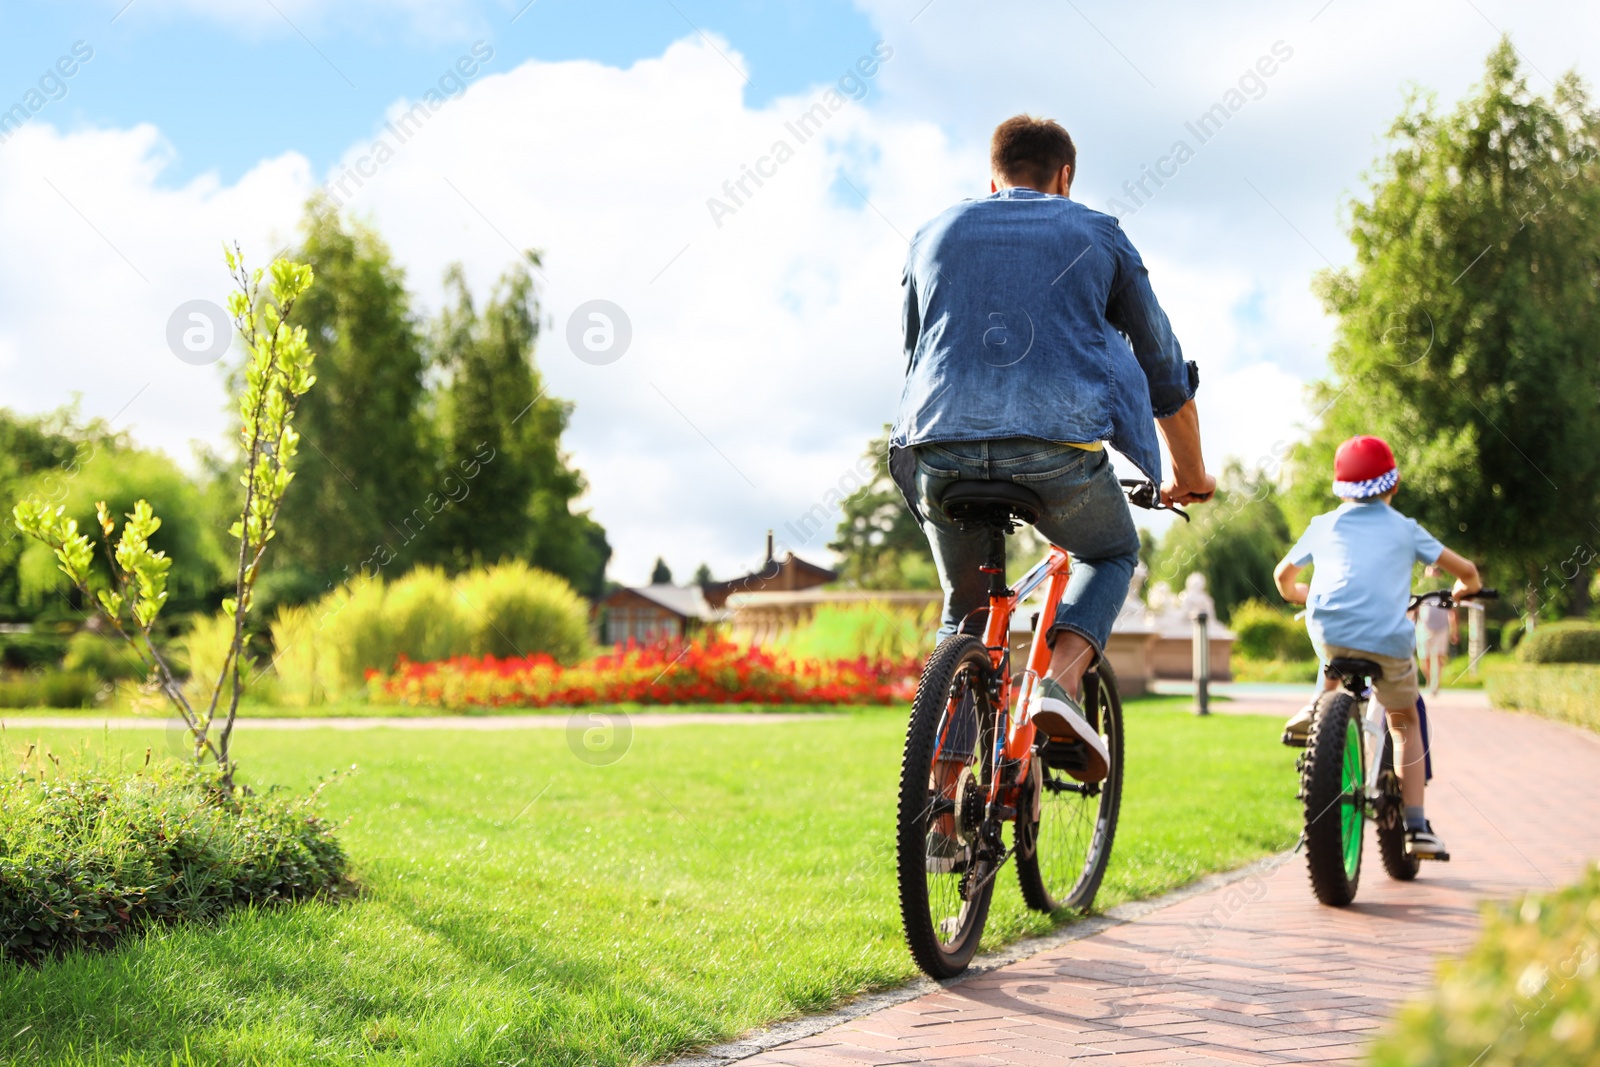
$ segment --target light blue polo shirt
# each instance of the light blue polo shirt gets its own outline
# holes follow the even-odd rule
[[[1400,658],[1412,656],[1415,637],[1413,627],[1406,617],[1414,563],[1435,564],[1445,547],[1418,523],[1377,499],[1365,502],[1348,502],[1331,512],[1314,517],[1287,557],[1296,567],[1315,562],[1307,605],[1307,625],[1313,642],[1320,648],[1331,645]]]

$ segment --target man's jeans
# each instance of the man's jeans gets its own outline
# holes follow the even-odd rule
[[[970,613],[987,606],[988,577],[979,570],[987,554],[988,531],[959,531],[937,501],[941,492],[957,479],[1012,481],[1038,492],[1046,508],[1035,528],[1043,536],[1072,555],[1070,578],[1051,632],[1070,629],[1088,639],[1097,650],[1104,650],[1114,621],[1124,603],[1141,544],[1108,454],[1026,438],[1010,438],[983,442],[949,442],[916,447],[916,489],[945,597],[940,639],[957,631]],[[964,630],[979,633],[985,613],[979,611]]]

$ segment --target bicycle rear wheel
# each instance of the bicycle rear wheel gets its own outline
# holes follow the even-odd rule
[[[918,967],[936,979],[950,978],[964,970],[978,947],[990,905],[995,871],[993,859],[979,856],[978,837],[993,770],[993,744],[996,710],[989,694],[993,669],[987,649],[977,637],[959,634],[943,639],[924,667],[908,727],[900,781],[897,838],[897,877],[903,924],[908,945]]]
[[[1082,693],[1085,716],[1106,742],[1110,759],[1107,777],[1099,783],[1078,782],[1061,767],[1051,767],[1042,753],[1047,738],[1037,739],[1032,783],[1023,793],[1016,829],[1016,861],[1020,886],[1028,907],[1046,913],[1066,908],[1090,910],[1110,860],[1120,805],[1123,770],[1124,734],[1122,711],[1114,674],[1104,659],[1084,676]],[[1035,795],[1039,814],[1037,821],[1030,818]]]
[[[1422,861],[1405,850],[1404,811],[1399,782],[1394,765],[1394,747],[1392,734],[1385,729],[1380,780],[1383,797],[1376,819],[1376,834],[1383,866],[1387,874],[1394,879],[1404,881],[1414,880],[1419,873]]]
[[[1302,764],[1302,795],[1305,817],[1305,842],[1309,877],[1316,898],[1325,905],[1345,906],[1354,901],[1358,886],[1363,842],[1364,816],[1361,793],[1363,788],[1363,733],[1354,697],[1344,691],[1322,695]]]

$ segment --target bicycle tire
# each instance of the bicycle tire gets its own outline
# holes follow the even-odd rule
[[[1386,872],[1393,880],[1410,881],[1415,879],[1420,871],[1422,861],[1405,850],[1404,808],[1398,777],[1394,767],[1394,750],[1392,734],[1385,728],[1380,777],[1384,798],[1375,823],[1381,861]]]
[[[1363,735],[1354,697],[1343,691],[1320,696],[1302,768],[1302,795],[1305,817],[1304,829],[1308,874],[1315,897],[1325,905],[1342,907],[1354,902],[1359,882],[1364,816],[1359,796],[1362,779],[1361,743]]]
[[[966,696],[973,696],[972,708],[979,726],[974,754],[967,765],[985,786],[991,773],[994,709],[988,694],[993,669],[987,649],[976,636],[956,634],[942,640],[924,666],[908,725],[901,771],[897,815],[897,881],[904,933],[913,959],[924,972],[936,979],[951,978],[964,970],[978,947],[986,921],[994,886],[994,870],[980,871],[974,864],[972,846],[967,846],[966,869],[954,883],[960,907],[948,897],[951,886],[933,879],[948,879],[959,872],[929,872],[929,834],[935,827],[933,769],[942,727],[953,703],[958,705],[955,714],[964,714]],[[959,907],[955,915],[936,919],[933,913]]]
[[[1061,787],[1041,799],[1041,820],[1036,828],[1025,822],[1031,810],[1030,796],[1025,796],[1018,819],[1016,861],[1019,884],[1025,901],[1032,910],[1048,913],[1063,909],[1090,910],[1109,864],[1119,815],[1123,776],[1124,722],[1114,672],[1104,659],[1083,677],[1084,714],[1105,738],[1110,758],[1107,776],[1094,798],[1077,793],[1073,780],[1063,772],[1044,770],[1037,748],[1034,757],[1042,769],[1041,777],[1047,784],[1052,774]],[[1035,835],[1030,848],[1025,837],[1031,832]],[[1084,835],[1080,829],[1092,813]],[[1087,810],[1094,799],[1093,812]]]

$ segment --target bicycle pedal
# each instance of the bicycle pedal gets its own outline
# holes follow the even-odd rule
[[[1039,750],[1039,754],[1043,759],[1046,766],[1054,770],[1069,771],[1085,771],[1089,762],[1087,746],[1080,739],[1064,740],[1053,739],[1046,742]]]

